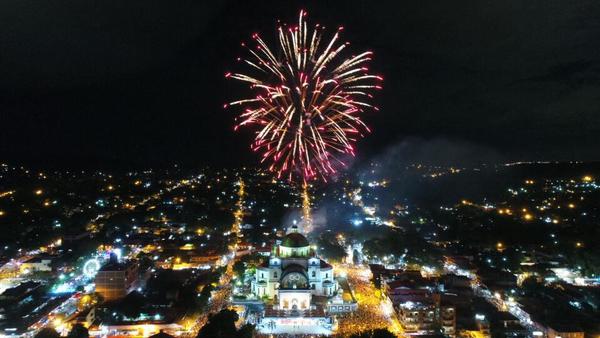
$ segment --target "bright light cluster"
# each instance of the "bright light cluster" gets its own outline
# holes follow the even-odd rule
[[[249,84],[254,96],[237,100],[225,106],[240,106],[244,109],[236,120],[236,130],[241,126],[255,126],[256,135],[251,147],[255,151],[262,153],[262,162],[270,163],[269,170],[276,173],[277,177],[293,181],[297,179],[304,182],[317,178],[325,180],[341,166],[346,166],[344,157],[355,155],[354,145],[358,138],[370,131],[360,117],[366,109],[379,109],[370,103],[372,90],[381,89],[382,76],[371,74],[366,66],[374,53],[368,51],[355,55],[343,56],[349,44],[340,42],[341,26],[328,41],[324,37],[325,28],[317,23],[313,29],[308,28],[305,11],[301,11],[296,26],[281,25],[278,29],[278,48],[274,52],[257,33],[252,35],[254,47],[243,44],[250,56],[237,59],[249,66],[251,71],[247,73],[226,73],[226,77],[236,79]]]

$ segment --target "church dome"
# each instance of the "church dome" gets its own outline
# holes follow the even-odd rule
[[[288,234],[284,237],[282,241],[281,246],[293,248],[298,248],[305,247],[309,246],[309,243],[305,236],[301,234],[296,232],[293,232]]]

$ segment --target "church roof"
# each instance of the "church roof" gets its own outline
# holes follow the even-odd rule
[[[325,261],[321,259],[320,262],[320,268],[323,269],[328,269],[333,267],[328,263]]]
[[[285,247],[295,247],[293,248],[304,247],[309,246],[309,243],[305,236],[301,234],[296,232],[291,232],[293,233],[288,233],[283,239],[281,245]]]

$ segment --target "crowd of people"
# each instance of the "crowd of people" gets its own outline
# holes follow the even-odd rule
[[[337,266],[336,270],[338,274],[345,275],[354,292],[354,296],[358,303],[357,311],[338,318],[338,330],[335,332],[341,336],[348,336],[362,332],[383,328],[388,329],[395,334],[400,334],[402,331],[400,324],[393,313],[393,309],[388,308],[390,305],[382,298],[379,290],[375,288],[371,280],[371,274],[368,267],[358,266]]]

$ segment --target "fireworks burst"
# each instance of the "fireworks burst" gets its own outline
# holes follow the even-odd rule
[[[305,182],[317,178],[325,180],[341,166],[345,166],[344,155],[355,155],[354,142],[370,130],[359,116],[367,109],[378,109],[369,103],[372,90],[381,89],[382,76],[370,74],[366,66],[373,56],[370,51],[346,57],[341,56],[350,43],[341,43],[339,39],[343,27],[339,27],[330,40],[324,40],[325,27],[316,24],[312,30],[307,27],[305,10],[300,12],[297,26],[281,25],[278,29],[278,51],[273,51],[257,33],[252,36],[256,46],[252,47],[243,44],[250,56],[237,59],[247,64],[253,72],[247,73],[227,73],[226,77],[246,82],[256,96],[235,101],[225,106],[240,106],[244,109],[236,120],[236,130],[241,126],[255,126],[256,134],[251,150],[262,153],[262,162],[270,163],[269,170],[276,173],[278,178],[284,177],[291,181],[299,179]]]

